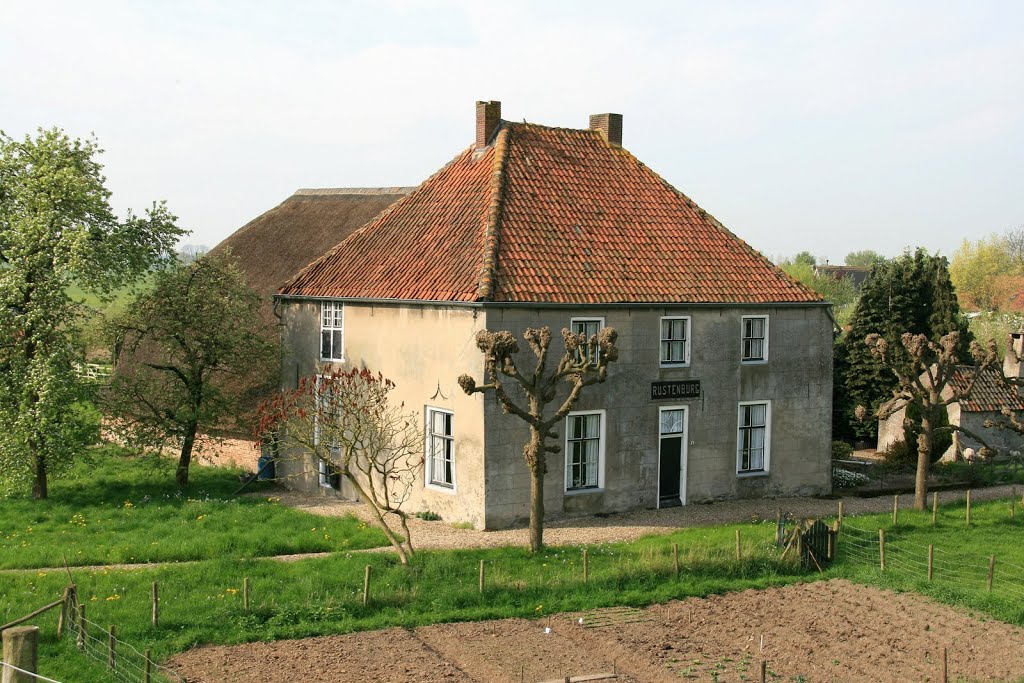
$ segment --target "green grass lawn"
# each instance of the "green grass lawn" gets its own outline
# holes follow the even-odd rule
[[[413,627],[430,623],[512,617],[538,617],[554,613],[618,605],[645,605],[682,597],[788,584],[808,577],[792,562],[781,562],[772,542],[774,525],[748,525],[691,529],[631,543],[589,547],[589,581],[583,584],[580,548],[555,548],[533,558],[525,549],[419,552],[411,568],[402,568],[392,554],[349,553],[291,563],[262,560],[230,561],[214,560],[197,565],[114,571],[77,570],[73,574],[90,620],[102,625],[115,624],[120,637],[140,650],[150,648],[161,659],[199,643],[230,643],[321,635],[392,626]],[[0,619],[12,618],[60,597],[67,578],[63,570],[4,576],[0,599]],[[77,681],[105,681],[102,664],[92,665],[67,642],[54,640],[56,613],[35,622],[43,628],[40,672],[61,680],[72,676]],[[150,586],[159,581],[162,622],[155,630],[150,623]],[[372,601],[367,607],[360,604],[364,567],[373,564]],[[243,612],[241,591],[244,577],[251,579],[251,612]],[[745,560],[735,562],[735,528],[742,528]],[[676,579],[670,544],[679,543],[682,574]],[[487,590],[481,595],[478,590],[479,561],[487,566]]]
[[[283,554],[366,548],[388,544],[382,532],[352,517],[326,518],[287,508],[274,501],[273,489],[257,483],[249,488],[265,495],[237,497],[230,495],[239,487],[238,469],[192,466],[189,487],[183,492],[174,485],[174,461],[162,458],[126,456],[120,449],[103,446],[78,459],[70,477],[52,480],[49,499],[37,502],[26,496],[0,500],[0,569],[62,567],[65,557],[72,566],[125,563],[247,558]]]

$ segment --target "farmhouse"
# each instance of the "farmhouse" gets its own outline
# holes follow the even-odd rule
[[[828,304],[793,280],[624,149],[620,114],[594,115],[585,130],[502,121],[499,102],[476,104],[476,141],[423,183],[292,278],[275,298],[284,330],[283,388],[295,387],[298,378],[331,364],[377,369],[397,384],[396,396],[419,414],[426,433],[426,467],[410,505],[482,528],[500,528],[528,518],[530,477],[521,452],[528,430],[516,417],[503,414],[493,397],[465,396],[455,380],[464,373],[483,379],[483,359],[473,340],[479,330],[509,330],[518,337],[528,327],[569,328],[590,335],[606,325],[617,329],[620,354],[605,383],[589,388],[558,431],[563,452],[549,457],[544,498],[549,517],[668,506],[730,498],[830,493],[832,324]],[[295,487],[346,496],[341,484],[312,462],[285,461],[278,470]]]
[[[1010,334],[1010,343],[1001,369],[992,367],[984,371],[975,379],[976,368],[962,365],[956,369],[942,395],[946,401],[956,392],[962,394],[971,389],[968,399],[952,403],[945,408],[948,425],[960,427],[980,436],[996,456],[1005,456],[1014,451],[1024,451],[1024,436],[1011,430],[985,426],[987,422],[1008,422],[1001,412],[1004,408],[1014,411],[1019,420],[1024,420],[1024,400],[1017,389],[1009,385],[1004,378],[1019,379],[1024,376],[1021,360],[1024,355],[1024,333]],[[886,451],[897,441],[904,440],[904,423],[907,408],[901,407],[887,418],[879,420],[878,451]],[[968,434],[953,431],[952,442],[939,458],[944,461],[962,460],[968,448],[978,453],[983,444]],[[905,401],[896,397],[883,407],[898,406]]]

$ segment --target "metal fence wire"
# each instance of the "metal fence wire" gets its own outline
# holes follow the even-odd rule
[[[48,683],[63,683],[56,680],[36,673],[30,672],[8,663],[0,661],[0,672],[7,670],[13,671],[24,676],[30,676],[33,680]],[[6,680],[6,675],[3,676]]]

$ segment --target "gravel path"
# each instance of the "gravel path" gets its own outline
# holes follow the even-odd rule
[[[667,533],[682,527],[705,526],[776,518],[778,509],[797,517],[825,517],[837,514],[838,499],[798,498],[778,498],[729,501],[656,510],[643,510],[597,517],[592,516],[554,520],[545,524],[544,539],[546,545],[578,545],[626,541],[653,534]],[[455,528],[444,521],[426,521],[413,518],[409,524],[415,547],[419,549],[486,548],[529,545],[528,529],[521,528],[493,531]],[[354,514],[368,523],[376,524],[367,505],[290,491],[279,494],[281,504],[324,516],[339,516]],[[844,516],[892,511],[893,497],[883,496],[874,498],[844,497]],[[1009,485],[972,490],[972,501],[977,502],[1010,497],[1015,489]],[[967,496],[965,491],[939,492],[940,506],[962,500]],[[913,504],[913,494],[900,495],[900,508],[910,508]]]

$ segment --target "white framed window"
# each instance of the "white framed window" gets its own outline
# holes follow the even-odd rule
[[[771,434],[771,401],[766,401],[739,402],[738,417],[737,473],[741,475],[748,474],[765,474],[769,471]]]
[[[341,473],[335,465],[340,459],[340,447],[336,445],[331,445],[329,452],[331,463],[317,457],[318,479],[320,486],[340,490],[341,486]],[[322,437],[321,419],[331,417],[325,415],[333,397],[326,392],[319,394],[320,383],[324,380],[322,375],[316,377],[316,381],[318,393],[318,409],[314,416],[314,445],[319,447]]]
[[[573,317],[570,322],[570,331],[575,334],[583,334],[586,340],[597,334],[605,325],[604,318],[577,318]],[[589,353],[589,347],[581,347],[577,354],[577,359],[582,361],[585,354]],[[597,358],[592,358],[590,364],[597,365]]]
[[[571,412],[566,418],[566,492],[603,489],[605,436],[605,410]]]
[[[768,339],[769,319],[767,315],[758,316],[742,316],[741,358],[743,362],[751,363],[764,362],[768,361]]]
[[[455,489],[455,475],[453,421],[453,412],[428,406],[426,410],[426,441],[427,481],[428,485],[448,489]]]
[[[344,302],[324,301],[321,304],[321,331],[320,360],[344,361]]]
[[[660,318],[660,365],[666,367],[676,367],[688,365],[690,360],[690,316],[669,316]]]

